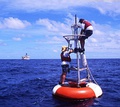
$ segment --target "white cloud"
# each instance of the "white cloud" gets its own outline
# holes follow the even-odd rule
[[[4,42],[0,40],[0,46],[5,46],[8,45]]]
[[[46,44],[62,44],[66,41],[65,40],[62,36],[67,35],[72,33],[71,26],[72,23],[73,25],[74,21],[74,16],[73,16],[70,14],[68,14],[68,15],[64,20],[63,22],[56,21],[48,19],[38,19],[40,20],[36,21],[36,24],[40,26],[40,27],[44,27],[44,29],[40,32],[45,32],[41,34],[45,36],[46,37],[44,39],[36,40],[36,43],[43,44],[43,43]],[[44,35],[48,35],[46,36]],[[66,43],[67,45],[67,42]]]
[[[116,16],[120,14],[120,10],[119,5],[120,7],[120,1],[118,0],[111,0],[107,1],[109,0],[105,0],[103,1],[98,1],[92,2],[90,3],[90,7],[98,9],[102,14],[107,14],[111,16]]]
[[[57,50],[53,50],[53,52],[57,53],[59,51]]]
[[[46,10],[52,10],[50,9],[54,10],[63,9],[67,8],[71,6],[78,6],[83,3],[82,1],[78,1],[74,2],[74,0],[69,0],[69,2],[66,0],[50,0],[52,1],[46,0],[15,0],[10,2],[6,2],[7,7],[13,9],[17,9],[31,11]]]
[[[39,19],[36,23],[39,25],[45,26],[47,29],[47,30],[54,31],[58,31],[58,27],[57,29],[55,25],[57,24],[56,21],[51,20],[47,19]]]
[[[98,42],[95,38],[91,38],[91,42],[94,43]]]
[[[98,51],[96,52],[102,51],[106,51],[110,50],[112,51],[114,49],[119,50],[120,48],[119,43],[120,45],[120,35],[119,37],[120,32],[119,29],[116,29],[111,26],[105,24],[105,25],[95,23],[95,22],[93,23],[92,21],[94,28],[94,32],[92,36],[88,38],[88,40],[86,42],[86,47],[89,47],[90,50],[88,51]]]
[[[59,37],[58,35],[58,37],[56,36],[51,37],[53,36],[48,36],[44,39],[36,40],[36,43],[39,44],[59,44],[63,43],[64,39]]]
[[[49,31],[56,32],[58,36],[61,32],[67,32],[65,33],[70,32],[70,23],[67,23],[71,20],[70,19],[66,19],[67,21],[65,23],[57,22],[53,20],[45,19],[38,19],[40,20],[36,21],[36,24],[43,26],[48,29],[46,30]]]
[[[4,28],[15,29],[22,29],[30,25],[30,23],[24,20],[22,22],[21,20],[17,18],[9,17],[10,18],[6,18],[0,22],[0,28]]]
[[[5,1],[0,1],[1,6],[3,4],[4,4],[4,8],[12,10],[19,10],[30,11],[28,12],[33,11],[54,10],[69,9],[67,8],[77,7],[81,6],[90,7],[97,9],[102,13],[104,14],[108,14],[112,16],[113,15],[118,15],[120,12],[120,7],[119,9],[120,3],[120,1],[118,0],[102,0],[104,1],[98,0],[87,0],[83,1],[79,0],[76,1],[72,0],[66,1],[68,0],[50,0],[52,1],[46,0],[17,0],[11,1],[7,0]]]
[[[21,41],[22,39],[18,37],[14,37],[13,40],[17,41]]]

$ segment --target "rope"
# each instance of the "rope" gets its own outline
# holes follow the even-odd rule
[[[87,64],[88,73],[89,72],[91,77],[96,84],[98,85],[98,84],[94,78]]]

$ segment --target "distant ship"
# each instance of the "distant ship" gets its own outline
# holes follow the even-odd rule
[[[30,58],[31,57],[27,55],[27,52],[25,56],[22,56],[22,59],[25,60],[29,60]]]

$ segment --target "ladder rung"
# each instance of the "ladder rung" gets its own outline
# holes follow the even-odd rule
[[[75,67],[71,67],[70,70],[74,70],[77,71],[79,70]],[[83,68],[80,68],[79,71],[82,71],[87,69],[87,67]]]
[[[87,69],[87,67],[83,68],[80,68],[79,71],[82,71]]]

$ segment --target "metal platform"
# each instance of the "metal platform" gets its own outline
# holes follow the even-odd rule
[[[75,35],[68,35],[62,36],[68,41],[75,40],[81,37],[86,36],[84,35],[77,35],[73,34]]]

